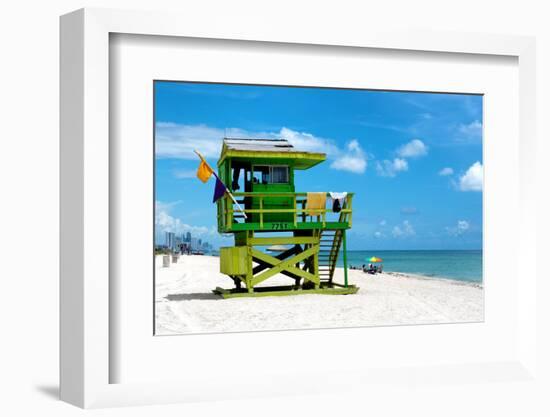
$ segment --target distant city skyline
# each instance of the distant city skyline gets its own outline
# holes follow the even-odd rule
[[[231,239],[217,234],[216,205],[212,204],[213,182],[202,184],[195,175],[199,160],[192,150],[199,149],[212,166],[216,166],[224,136],[283,138],[289,140],[297,149],[326,152],[327,160],[311,170],[296,172],[296,191],[354,191],[353,227],[348,234],[349,250],[376,249],[480,249],[482,245],[482,198],[483,176],[482,135],[483,126],[482,95],[424,93],[190,83],[155,82],[155,149],[156,167],[155,242],[159,242],[166,230],[211,242],[216,247],[233,244]]]
[[[193,237],[190,232],[178,234],[171,231],[157,231],[155,239],[155,247],[160,248],[166,248],[175,251],[179,251],[181,243],[193,250],[209,251],[215,248],[210,243],[201,239]],[[165,236],[161,236],[163,232]]]

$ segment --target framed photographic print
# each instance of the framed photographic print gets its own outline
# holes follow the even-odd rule
[[[155,80],[155,335],[210,332],[296,329],[407,324],[483,322],[482,237],[483,148],[482,143],[483,95],[430,93],[314,87],[252,85]]]
[[[526,380],[533,370],[535,289],[533,191],[526,181],[534,168],[534,118],[533,39],[501,36],[349,31],[336,35],[290,29],[282,33],[273,25],[237,32],[230,23],[208,30],[197,20],[167,14],[85,9],[61,18],[61,207],[61,397],[82,408],[281,395],[303,394],[383,382],[391,391],[405,381],[486,383],[497,380]]]

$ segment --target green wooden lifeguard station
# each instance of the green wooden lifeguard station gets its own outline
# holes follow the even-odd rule
[[[216,288],[214,292],[226,298],[249,296],[287,295],[310,293],[337,294],[354,294],[359,288],[348,284],[346,253],[346,230],[352,227],[352,193],[346,194],[339,212],[334,213],[332,207],[312,209],[307,203],[308,193],[295,191],[295,176],[323,162],[327,154],[297,150],[286,140],[225,138],[217,165],[219,177],[230,191],[217,201],[218,232],[226,234],[233,233],[235,241],[235,246],[220,248],[220,271],[233,279],[235,287],[231,289]],[[334,282],[336,262],[341,251],[343,256],[344,272],[343,282]],[[278,274],[283,274],[290,279],[289,285],[267,286],[264,282]],[[265,252],[265,248],[272,245],[283,245],[288,248],[275,256]]]

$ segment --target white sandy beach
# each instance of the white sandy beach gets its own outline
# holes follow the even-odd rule
[[[370,275],[358,270],[348,270],[349,282],[361,287],[356,295],[330,295],[312,294],[291,296],[223,299],[211,292],[216,287],[233,288],[233,280],[219,272],[219,258],[207,256],[180,256],[178,263],[162,268],[162,256],[156,256],[156,335],[191,333],[319,328],[467,322],[478,322],[483,320],[483,288],[479,285],[450,280],[426,278],[400,273],[387,273]],[[280,275],[266,281],[264,285],[291,284],[292,280]],[[335,282],[343,282],[343,268],[337,268]]]

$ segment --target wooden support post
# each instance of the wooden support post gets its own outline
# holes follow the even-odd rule
[[[314,270],[313,274],[316,276],[319,281],[315,283],[315,289],[319,289],[320,288],[320,284],[319,265],[319,251],[316,251],[314,255],[313,256],[313,266]],[[316,244],[320,245],[320,241]],[[320,250],[320,246],[319,247]]]
[[[226,226],[229,228],[233,227],[232,226],[232,216],[233,218],[232,209],[232,204],[228,204],[230,203],[230,200],[228,196],[226,195],[224,200],[226,212]]]
[[[349,203],[347,208],[350,210],[348,214],[349,218],[348,223],[348,225],[351,229],[352,225],[352,195],[348,195],[347,197],[348,203]]]
[[[296,228],[297,224],[297,199],[295,194],[294,193],[293,202],[293,206],[294,210],[293,219],[294,225]]]
[[[248,293],[252,293],[254,292],[253,275],[252,248],[248,245],[247,252],[247,266],[246,285]]]
[[[343,238],[343,253],[344,273],[344,285],[347,289],[348,285],[348,280],[347,261],[347,254],[346,235],[346,230],[342,230]]]
[[[297,244],[294,246],[296,253],[299,253],[303,251],[300,245],[298,244]],[[298,287],[299,287],[300,283],[300,277],[296,277],[298,278],[295,278],[295,286]],[[296,269],[300,269],[300,262],[297,262],[295,265]]]
[[[260,229],[263,229],[263,196],[260,196],[259,199],[260,217]]]

